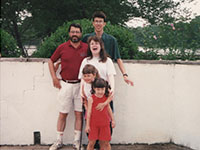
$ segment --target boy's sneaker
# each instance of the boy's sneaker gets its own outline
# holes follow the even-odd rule
[[[63,143],[60,141],[58,140],[55,142],[54,143],[49,149],[50,150],[57,150],[61,148],[62,146],[63,148]]]

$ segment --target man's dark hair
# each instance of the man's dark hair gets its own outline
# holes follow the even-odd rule
[[[81,33],[82,33],[82,29],[80,24],[74,23],[73,23],[69,26],[68,31],[69,33],[71,29],[71,27],[79,28]]]
[[[104,12],[100,11],[96,11],[96,13],[95,11],[92,17],[93,18],[93,22],[96,17],[104,19],[104,22],[106,22],[106,16]]]

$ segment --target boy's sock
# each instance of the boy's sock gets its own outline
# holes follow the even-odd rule
[[[74,141],[80,141],[81,131],[77,130],[74,130]]]
[[[62,144],[63,142],[63,133],[65,132],[57,131],[57,140],[61,142]]]

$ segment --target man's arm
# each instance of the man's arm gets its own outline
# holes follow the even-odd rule
[[[60,90],[61,87],[60,82],[56,75],[56,70],[55,72],[56,69],[52,60],[50,59],[48,62],[49,69],[53,82],[54,87],[59,88]]]
[[[125,66],[124,68],[123,62],[121,58],[120,53],[118,48],[118,44],[116,39],[114,38],[113,48],[115,52],[115,56],[114,59],[117,60],[117,63],[120,70],[123,76],[124,80],[126,83],[131,85],[132,86],[133,86],[133,82],[132,81],[128,79],[128,75],[126,73]]]
[[[128,75],[126,73],[123,63],[123,61],[119,58],[118,60],[117,58],[117,63],[120,70],[123,75],[124,80],[126,83],[131,85],[131,86],[135,85],[132,83],[134,82],[128,79]]]

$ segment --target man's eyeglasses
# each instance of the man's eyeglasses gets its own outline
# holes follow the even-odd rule
[[[80,33],[82,32],[78,31],[70,31],[70,33],[74,34],[75,33],[79,34]]]
[[[105,22],[103,21],[99,21],[95,20],[94,23],[97,24],[103,24]]]

